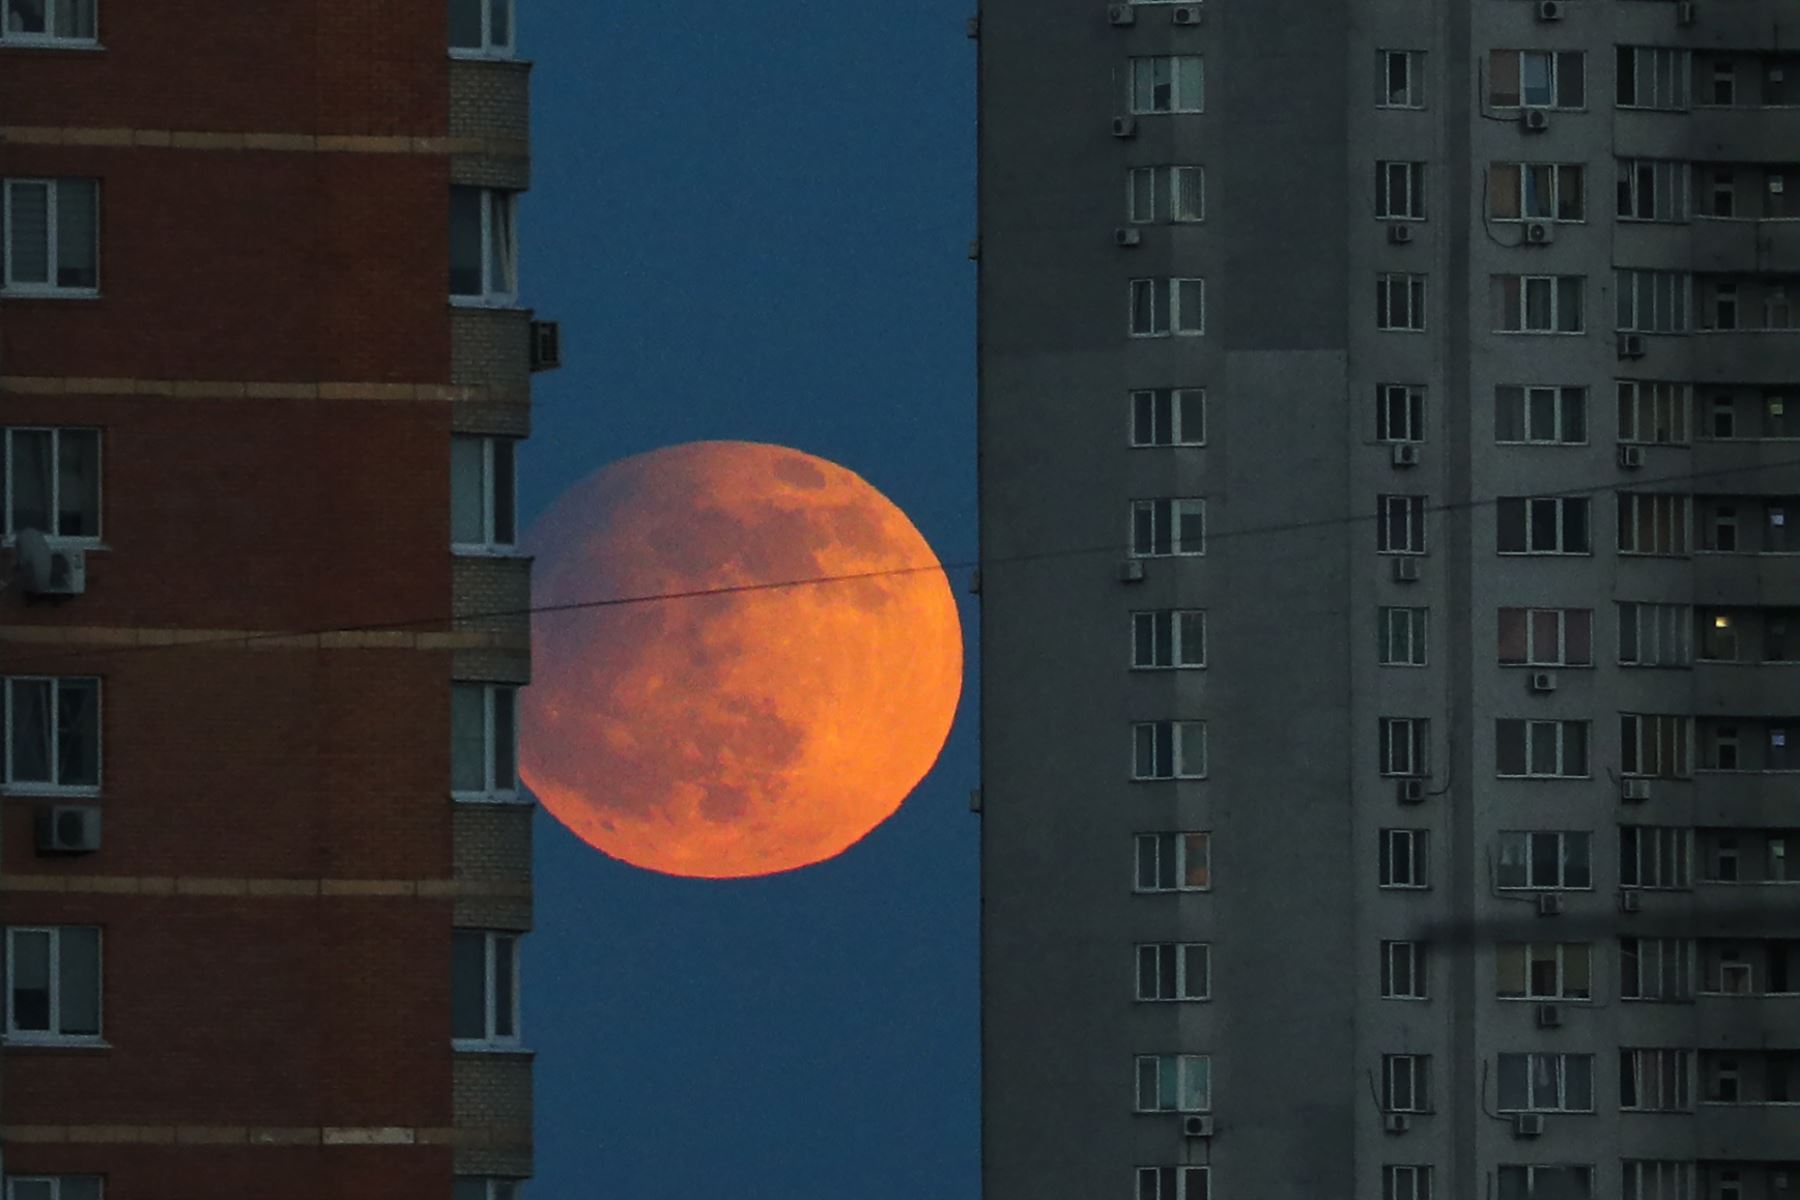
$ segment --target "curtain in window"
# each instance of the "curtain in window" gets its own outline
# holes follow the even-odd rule
[[[488,235],[489,253],[487,288],[489,294],[511,296],[516,290],[516,261],[513,240],[513,196],[509,193],[491,190],[488,194],[490,206]]]
[[[25,34],[41,34],[47,32],[46,15],[48,0],[11,0],[7,3],[8,21],[7,32]]]
[[[59,990],[58,1001],[59,1032],[65,1035],[96,1036],[100,1033],[100,934],[96,927],[64,927],[59,931],[58,942]]]
[[[52,734],[50,697],[51,683],[46,680],[11,680],[8,685],[7,701],[11,743],[9,748],[7,781],[13,783],[51,783],[51,754]]]
[[[98,431],[90,430],[61,430],[57,436],[58,479],[56,532],[63,537],[97,537],[99,532],[99,475],[100,455]]]
[[[93,288],[97,286],[97,186],[93,180],[63,179],[56,187],[57,205],[57,286],[70,288]]]
[[[56,685],[57,760],[56,781],[60,786],[79,787],[97,786],[99,779],[99,686],[96,680],[62,680]]]
[[[6,189],[8,208],[8,244],[6,248],[7,284],[46,284],[50,283],[49,232],[49,186],[43,183],[13,182]],[[14,1],[15,22],[18,8]]]
[[[50,1032],[50,933],[43,931],[19,931],[13,933],[11,941],[10,1024],[12,1029],[21,1031]]]
[[[31,528],[47,533],[55,532],[51,524],[53,476],[52,435],[49,430],[14,430],[11,435],[10,475],[12,482],[12,530]]]

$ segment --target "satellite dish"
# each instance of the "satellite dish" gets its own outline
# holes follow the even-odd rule
[[[50,546],[44,532],[34,528],[22,528],[17,532],[15,546],[16,562],[15,569],[21,578],[25,592],[32,594],[40,594],[49,588],[52,570],[52,558]]]

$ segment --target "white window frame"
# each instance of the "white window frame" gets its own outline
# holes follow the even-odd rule
[[[1141,1113],[1203,1113],[1211,1111],[1211,1084],[1210,1055],[1182,1053],[1178,1054],[1142,1054],[1134,1056],[1134,1111]],[[1145,1105],[1145,1071],[1150,1070],[1155,1099],[1151,1105]],[[1171,1083],[1176,1098],[1172,1106],[1163,1103],[1163,1097]]]
[[[1616,219],[1622,222],[1643,223],[1685,223],[1692,217],[1691,190],[1691,164],[1685,160],[1640,158],[1621,158],[1616,160],[1618,198],[1615,202]]]
[[[105,1027],[105,936],[102,927],[86,925],[9,925],[5,927],[5,1040],[11,1044],[47,1044],[102,1045]],[[91,929],[95,932],[96,955],[95,1031],[91,1033],[65,1033],[60,1030],[62,1016],[61,943],[63,930],[69,928]],[[13,982],[18,976],[15,961],[17,937],[22,934],[47,936],[48,1008],[49,1030],[28,1030],[19,1028],[14,1002]]]
[[[1379,843],[1378,866],[1378,887],[1384,890],[1428,890],[1431,886],[1430,830],[1422,828],[1383,828],[1378,831]]]
[[[1653,445],[1688,445],[1691,441],[1689,416],[1692,405],[1692,385],[1684,382],[1627,379],[1615,381],[1619,421],[1618,439],[1619,443]]]
[[[503,0],[506,10],[506,36],[504,44],[494,38],[494,10],[497,6],[496,0],[471,0],[480,7],[482,32],[480,46],[472,47],[449,46],[449,56],[456,59],[499,60],[514,60],[517,56],[517,10],[520,0]]]
[[[1205,555],[1206,500],[1202,497],[1166,497],[1131,501],[1128,530],[1132,558],[1197,557]],[[1191,518],[1197,519],[1200,527],[1198,545],[1190,546],[1182,536],[1183,525]],[[1145,523],[1148,533],[1147,539],[1139,538],[1140,522]]]
[[[1495,499],[1496,527],[1496,553],[1503,556],[1591,556],[1593,541],[1592,513],[1589,496],[1502,496]],[[1508,522],[1508,515],[1517,512],[1524,543],[1518,548],[1506,548],[1502,543],[1501,532]],[[1534,544],[1533,535],[1540,517],[1549,513],[1554,534],[1551,545]],[[1585,544],[1571,549],[1571,516],[1573,512],[1581,512],[1581,532],[1585,534]]]
[[[473,1183],[480,1187],[478,1200],[516,1200],[521,1182],[519,1178],[496,1176],[479,1176],[457,1175],[453,1185],[453,1200],[464,1200],[458,1193],[465,1184]]]
[[[1426,107],[1423,92],[1424,73],[1423,68],[1424,50],[1380,49],[1377,53],[1376,108],[1381,109],[1419,111]],[[1402,66],[1405,79],[1396,99],[1394,66],[1397,60]]]
[[[455,776],[454,713],[452,723],[452,763],[451,795],[453,800],[472,803],[529,803],[518,787],[518,687],[514,685],[482,681],[455,680],[452,684],[452,704],[454,709],[456,689],[480,690],[482,705],[483,731],[483,770],[484,786],[478,789],[458,789]],[[511,711],[511,745],[509,754],[513,766],[511,787],[498,777],[500,749],[497,715],[503,704]]]
[[[1633,890],[1692,891],[1694,879],[1694,830],[1690,827],[1623,824],[1619,828],[1619,879],[1621,888]]]
[[[1694,1112],[1695,1068],[1693,1051],[1685,1048],[1621,1046],[1620,1051],[1620,1111],[1625,1112]],[[1633,1094],[1633,1103],[1626,1103],[1625,1093],[1628,1086]]]
[[[1497,655],[1498,665],[1505,666],[1591,668],[1593,664],[1593,611],[1588,609],[1528,608],[1505,606],[1498,610],[1497,621],[1500,627],[1500,646],[1505,646],[1505,626],[1509,614],[1521,614],[1517,619],[1523,623],[1524,658],[1512,659]],[[1585,621],[1587,628],[1588,656],[1585,661],[1574,661],[1569,656],[1571,626],[1577,621]],[[1542,617],[1550,617],[1554,622],[1554,644],[1547,646],[1541,644],[1539,622]]]
[[[1203,166],[1195,164],[1169,164],[1127,168],[1127,221],[1137,225],[1166,223],[1173,224],[1202,223],[1205,219],[1205,172]]]
[[[1427,328],[1427,275],[1420,273],[1396,272],[1380,272],[1376,278],[1377,302],[1376,328],[1381,331],[1404,332],[1425,332]]]
[[[61,177],[11,177],[0,179],[0,256],[4,261],[5,272],[0,277],[0,295],[23,298],[89,299],[99,297],[102,276],[101,247],[101,187],[98,179],[78,176]],[[95,283],[91,286],[65,286],[58,283],[61,250],[59,227],[61,203],[58,194],[64,184],[78,182],[93,186],[94,265]],[[16,281],[11,275],[17,256],[12,247],[13,190],[29,186],[46,188],[45,243],[48,281]]]
[[[1377,552],[1384,555],[1420,556],[1428,553],[1428,496],[1421,494],[1383,494],[1377,496]]]
[[[1137,1166],[1134,1171],[1135,1189],[1132,1194],[1135,1200],[1211,1200],[1210,1165],[1177,1164],[1157,1166]],[[1134,3],[1172,3],[1174,0],[1133,0]]]
[[[1128,280],[1128,333],[1133,338],[1190,337],[1205,336],[1205,279],[1197,277],[1152,277]]]
[[[0,794],[15,795],[89,797],[98,795],[104,782],[105,732],[104,686],[100,678],[90,676],[0,675],[0,720],[4,726],[0,733],[4,740],[4,760],[0,775]],[[49,685],[51,725],[48,762],[53,779],[42,781],[16,778],[13,709],[13,688],[21,683]],[[58,716],[60,712],[59,694],[65,685],[91,686],[93,690],[95,743],[94,750],[95,778],[93,783],[64,784],[59,780],[61,762],[60,745],[63,732]]]
[[[477,1038],[460,1038],[452,1036],[452,1050],[516,1050],[522,1043],[520,1001],[520,935],[518,931],[456,927],[454,934],[467,936],[478,935],[482,937],[484,973],[482,1006],[483,1012],[484,1036]],[[504,1034],[498,1030],[498,1015],[496,1001],[499,992],[497,944],[502,941],[511,942],[509,991],[512,1031]]]
[[[1697,1200],[1697,1163],[1691,1160],[1657,1159],[1627,1159],[1621,1159],[1621,1200]]]
[[[1617,553],[1622,556],[1665,557],[1686,558],[1694,552],[1692,496],[1686,493],[1621,491],[1616,493],[1617,519]],[[1648,544],[1643,536],[1648,523]]]
[[[5,1200],[28,1200],[18,1185],[36,1185],[33,1190],[45,1200],[78,1200],[72,1188],[65,1192],[64,1184],[79,1180],[88,1186],[83,1189],[79,1200],[103,1200],[105,1193],[104,1176],[90,1173],[65,1173],[57,1175],[34,1174],[30,1175],[6,1174]]]
[[[1695,731],[1692,717],[1684,714],[1660,714],[1620,712],[1620,771],[1625,777],[1681,779],[1691,778],[1695,764]]]
[[[1693,939],[1658,937],[1620,937],[1620,997],[1622,1001],[1653,1003],[1687,1003],[1695,997],[1696,947]]]
[[[1596,1081],[1593,1054],[1531,1051],[1515,1053],[1505,1052],[1496,1054],[1496,1113],[1592,1113],[1596,1111],[1595,1099]],[[1586,1062],[1588,1101],[1584,1107],[1571,1104],[1570,1090],[1570,1068],[1574,1061]],[[1523,1069],[1524,1105],[1508,1105],[1505,1101],[1505,1076],[1510,1069]]]
[[[1200,447],[1206,445],[1206,388],[1174,387],[1170,388],[1134,389],[1128,395],[1128,437],[1132,448]],[[1200,427],[1196,430],[1188,427],[1196,423]]]
[[[1504,161],[1490,163],[1487,192],[1487,216],[1490,221],[1503,224],[1540,223],[1573,224],[1585,223],[1587,193],[1584,164]],[[1495,203],[1503,189],[1510,214]],[[1565,213],[1565,200],[1574,211]],[[1504,183],[1508,175],[1513,179],[1510,185]]]
[[[1381,776],[1392,778],[1420,778],[1429,775],[1430,751],[1430,724],[1428,718],[1400,717],[1379,717],[1378,722],[1378,765]]]
[[[1585,277],[1578,275],[1495,274],[1491,278],[1491,295],[1495,334],[1576,336],[1585,334]]]
[[[1433,1166],[1426,1164],[1382,1164],[1382,1200],[1432,1200]]]
[[[1572,1171],[1585,1173],[1586,1183],[1583,1200],[1599,1200],[1594,1191],[1594,1169],[1591,1164],[1577,1163],[1553,1163],[1549,1164],[1502,1164],[1496,1167],[1496,1195],[1505,1185],[1499,1184],[1499,1176],[1511,1172],[1525,1172],[1524,1194],[1528,1200],[1535,1200],[1539,1176]],[[1573,1194],[1559,1186],[1554,1193],[1556,1200],[1563,1200]]]
[[[518,190],[452,184],[452,191],[478,192],[481,221],[481,273],[482,289],[480,293],[450,293],[450,304],[460,307],[516,307],[519,293]],[[504,210],[499,214],[505,227],[502,231],[503,242],[496,255],[495,232],[497,207]],[[493,278],[497,256],[499,260],[500,279]]]
[[[1692,108],[1692,63],[1690,50],[1682,47],[1618,45],[1615,54],[1615,106],[1621,109],[1684,112]],[[1621,62],[1628,54],[1631,58],[1629,81]],[[1631,93],[1629,101],[1622,97],[1629,82]]]
[[[1426,221],[1428,213],[1427,198],[1426,162],[1410,160],[1380,160],[1375,163],[1376,177],[1375,218],[1384,221]]]
[[[1137,833],[1133,839],[1133,892],[1140,894],[1170,894],[1184,892],[1208,892],[1212,887],[1210,847],[1211,831],[1184,830]],[[1194,859],[1197,854],[1202,859],[1198,872],[1205,882],[1196,886],[1187,882],[1194,873]],[[1165,876],[1174,878],[1174,886],[1162,886]]]
[[[1496,837],[1494,885],[1497,891],[1543,892],[1548,891],[1589,891],[1593,889],[1593,836],[1587,831],[1539,830],[1502,830]],[[1541,839],[1555,839],[1553,861],[1555,878],[1553,882],[1539,882],[1538,869],[1544,848]],[[1572,882],[1571,858],[1585,862],[1586,882]],[[1507,882],[1505,873],[1514,863],[1523,876],[1518,882]],[[1580,847],[1580,854],[1573,853],[1572,847]]]
[[[45,7],[45,33],[10,32],[12,0],[0,0],[0,45],[8,47],[50,47],[60,49],[98,48],[99,10],[98,0],[85,0],[90,10],[90,21],[95,33],[91,36],[63,36],[55,33],[58,15],[66,5],[78,11],[83,0],[47,0]]]
[[[1131,56],[1128,63],[1127,80],[1129,111],[1135,115],[1192,114],[1204,113],[1205,89],[1204,58],[1200,55]],[[1167,105],[1161,104],[1157,93],[1159,89],[1167,89]],[[1185,93],[1190,90],[1197,94],[1190,96]]]
[[[1424,1001],[1429,999],[1429,981],[1428,976],[1429,956],[1426,942],[1398,940],[1385,940],[1380,943],[1380,985],[1382,999]],[[1402,973],[1411,990],[1401,991]]]
[[[1690,605],[1621,601],[1619,605],[1619,662],[1622,666],[1641,667],[1685,667],[1693,661],[1693,617]]]
[[[1137,943],[1134,947],[1134,993],[1136,1001],[1151,1003],[1205,1002],[1211,999],[1210,942],[1164,942],[1160,943]],[[1165,972],[1173,978],[1174,995],[1162,995]],[[1199,985],[1191,978],[1194,961],[1198,959]],[[1147,992],[1146,977],[1153,981]]]
[[[1428,666],[1429,660],[1429,609],[1422,607],[1383,606],[1378,609],[1378,663],[1382,666],[1415,668]]]
[[[1495,441],[1497,445],[1580,446],[1589,444],[1588,389],[1583,385],[1549,385],[1497,384],[1494,390],[1495,416]],[[1571,411],[1579,414],[1573,423],[1579,425],[1581,434],[1579,440],[1565,437],[1571,423]],[[1540,426],[1546,400],[1549,406],[1548,416],[1551,426],[1548,437]],[[1514,428],[1508,429],[1509,418],[1516,416]],[[1519,436],[1506,436],[1516,431]]]
[[[1171,719],[1132,723],[1131,779],[1138,782],[1206,779],[1208,767],[1208,733],[1206,720]],[[1190,736],[1198,737],[1199,763],[1188,762],[1187,744]],[[1168,747],[1167,762],[1163,753],[1165,739]]]
[[[1524,108],[1551,111],[1585,111],[1588,107],[1586,101],[1585,52],[1581,50],[1561,50],[1502,47],[1491,50],[1486,63],[1488,108],[1499,111],[1506,111]],[[1496,99],[1495,80],[1491,77],[1498,69],[1498,58],[1503,55],[1512,55],[1516,69],[1516,77],[1510,81],[1514,89],[1515,103]],[[1540,60],[1547,79],[1549,98],[1547,103],[1532,103],[1527,95],[1528,60]],[[1579,63],[1579,73],[1576,87],[1580,94],[1580,103],[1564,103],[1563,61],[1571,56]]]
[[[1495,948],[1495,976],[1496,998],[1505,1001],[1557,1002],[1587,1003],[1593,1000],[1595,961],[1592,942],[1499,942]],[[1501,960],[1510,951],[1515,951],[1520,955],[1522,992],[1513,994],[1502,991]],[[1549,993],[1535,993],[1531,990],[1534,984],[1533,964],[1553,961],[1555,977],[1554,990]],[[1586,953],[1588,986],[1585,995],[1572,991],[1571,962],[1574,952]]]
[[[1376,385],[1376,441],[1384,444],[1407,443],[1422,443],[1426,441],[1426,389],[1423,385],[1392,383],[1382,383]]]
[[[1190,670],[1206,668],[1206,612],[1202,609],[1135,610],[1131,615],[1130,665],[1133,670]]]
[[[90,535],[64,535],[59,528],[41,530],[49,541],[59,545],[86,547],[100,546],[103,537],[105,445],[103,431],[98,427],[18,425],[5,427],[0,433],[0,479],[4,491],[0,496],[0,545],[12,545],[16,536],[15,489],[19,473],[14,448],[15,435],[23,433],[49,433],[51,441],[51,459],[49,515],[52,524],[60,524],[63,475],[61,468],[63,435],[74,434],[92,437],[94,446],[95,508],[93,516],[97,532]]]
[[[511,554],[517,553],[517,438],[483,435],[453,434],[451,466],[452,512],[452,552],[460,555]],[[474,541],[457,540],[455,527],[457,501],[461,494],[457,472],[457,447],[479,447],[478,478],[474,483],[480,508],[481,537]],[[502,492],[497,482],[497,466],[503,457],[507,462],[505,505],[501,504]],[[501,521],[503,507],[506,520]],[[501,529],[503,523],[510,528]]]
[[[1381,1104],[1382,1112],[1423,1113],[1431,1112],[1431,1056],[1426,1054],[1400,1053],[1382,1055]]]
[[[1691,331],[1690,316],[1692,309],[1692,275],[1682,271],[1618,268],[1615,272],[1616,326],[1618,331],[1657,334],[1685,334]]]
[[[1589,721],[1576,719],[1495,718],[1495,759],[1496,777],[1502,779],[1586,779],[1592,777],[1593,739]],[[1500,758],[1502,726],[1522,725],[1524,757],[1524,773],[1506,773]],[[1534,771],[1534,760],[1539,740],[1547,737],[1553,739],[1554,769],[1547,774]],[[1574,740],[1570,736],[1571,729],[1580,729],[1581,771],[1571,771]]]

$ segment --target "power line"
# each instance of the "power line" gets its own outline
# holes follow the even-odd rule
[[[458,614],[442,614],[362,624],[246,633],[165,643],[93,647],[33,658],[36,662],[182,649],[204,649],[274,640],[342,634],[386,632],[566,612],[630,606],[868,580],[939,571],[984,570],[994,567],[1102,554],[1130,554],[1130,546],[1115,542],[1102,546],[1075,547],[878,570],[613,597]],[[1475,511],[1496,506],[1504,500],[1598,495],[1606,492],[1635,491],[1738,474],[1800,467],[1800,457],[1741,466],[1608,482],[1521,497],[1495,496],[1424,506],[1424,514]],[[1205,532],[1205,541],[1211,543],[1352,525],[1382,520],[1382,512],[1345,515]]]

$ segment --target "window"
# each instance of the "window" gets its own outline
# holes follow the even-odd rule
[[[98,927],[69,925],[6,928],[7,1038],[17,1041],[98,1040],[101,1030],[101,932]]]
[[[517,797],[517,724],[516,687],[486,683],[455,682],[452,686],[452,795],[461,800],[511,801]]]
[[[1620,1107],[1624,1110],[1651,1111],[1686,1111],[1691,1110],[1690,1053],[1682,1049],[1620,1049]]]
[[[1587,443],[1586,403],[1587,389],[1581,386],[1535,386],[1501,385],[1495,388],[1495,439],[1500,444],[1578,445]]]
[[[1425,666],[1427,662],[1429,611],[1423,608],[1383,607],[1378,610],[1378,661],[1385,666]]]
[[[1709,955],[1701,991],[1707,994],[1746,995],[1757,994],[1755,974],[1751,963],[1743,960],[1741,950],[1733,943],[1719,950],[1716,959]],[[1789,990],[1785,985],[1777,986],[1771,981],[1767,991],[1780,993]],[[1778,958],[1771,958],[1771,965],[1777,965],[1782,961]]]
[[[1375,164],[1376,174],[1376,218],[1386,220],[1424,220],[1426,216],[1425,201],[1425,163],[1412,161],[1379,161]]]
[[[1737,505],[1726,502],[1716,502],[1709,506],[1701,529],[1702,539],[1700,549],[1715,553],[1734,553],[1740,550],[1738,534]]]
[[[1138,1055],[1135,1061],[1137,1085],[1136,1112],[1205,1112],[1211,1109],[1210,1084],[1210,1061],[1208,1056],[1193,1054]]]
[[[1384,330],[1407,331],[1421,331],[1425,329],[1426,278],[1423,274],[1384,273],[1377,276],[1377,328]]]
[[[452,299],[496,305],[509,305],[516,299],[517,287],[515,196],[511,192],[486,188],[452,186],[450,190],[450,256],[449,289]]]
[[[1496,947],[1497,996],[1501,998],[1542,1000],[1584,1000],[1591,998],[1591,945],[1584,943],[1503,943]]]
[[[1489,105],[1496,108],[1515,108],[1580,109],[1585,107],[1584,78],[1584,54],[1579,51],[1494,50],[1489,53]]]
[[[1423,94],[1423,52],[1407,50],[1379,50],[1377,63],[1378,81],[1377,108],[1420,109],[1424,107]]]
[[[1620,442],[1648,444],[1685,444],[1689,442],[1688,415],[1690,404],[1690,390],[1687,384],[1664,381],[1618,380],[1617,385]]]
[[[1427,497],[1422,495],[1382,495],[1377,498],[1379,517],[1377,522],[1378,552],[1384,554],[1420,555],[1426,553],[1426,523]]]
[[[99,788],[101,771],[100,681],[94,677],[4,677],[5,743],[5,786],[14,792],[92,794]]]
[[[1592,666],[1591,632],[1592,611],[1584,609],[1545,609],[1501,608],[1498,617],[1499,642],[1498,660],[1501,665],[1556,666]]]
[[[1675,160],[1622,159],[1617,161],[1617,215],[1620,220],[1642,221],[1685,222],[1689,216],[1690,173],[1688,162]]]
[[[1713,839],[1708,862],[1704,866],[1703,882],[1730,883],[1739,881],[1741,856],[1737,837],[1728,835],[1716,835]]]
[[[1210,998],[1209,944],[1205,943],[1157,943],[1136,945],[1136,998],[1141,1001],[1200,1001]]]
[[[514,54],[516,17],[513,0],[449,0],[450,48],[454,51],[486,56],[510,58]]]
[[[13,427],[0,433],[4,440],[0,462],[0,531],[8,540],[21,529],[37,529],[50,538],[96,542],[100,531],[100,433],[97,429]]]
[[[1422,829],[1382,829],[1380,833],[1378,858],[1379,884],[1382,888],[1421,889],[1429,887],[1429,831]]]
[[[1681,111],[1689,108],[1690,57],[1688,50],[1673,48],[1618,46],[1617,51],[1616,78],[1617,84],[1617,106]]]
[[[1709,729],[1701,764],[1702,769],[1720,771],[1735,771],[1745,768],[1740,756],[1741,744],[1738,728],[1734,725],[1717,725]]]
[[[98,1175],[21,1176],[9,1174],[6,1178],[6,1200],[101,1200],[103,1177]]]
[[[1694,994],[1693,975],[1693,943],[1684,939],[1662,938],[1621,938],[1621,998],[1627,1000],[1682,1002],[1691,1000]]]
[[[1137,723],[1132,726],[1133,742],[1132,779],[1139,780],[1197,779],[1205,777],[1207,765],[1206,753],[1207,739],[1205,721],[1175,720]]]
[[[1696,1200],[1695,1163],[1672,1160],[1642,1160],[1624,1159],[1622,1163],[1622,1200]]]
[[[1498,1096],[1497,1110],[1501,1112],[1594,1112],[1593,1079],[1593,1056],[1585,1054],[1535,1053],[1498,1054],[1497,1074]]]
[[[24,295],[95,295],[98,288],[98,182],[92,179],[63,178],[59,179],[8,179],[0,182],[0,224],[5,232],[0,238],[0,291]],[[14,14],[20,13],[22,0],[6,0]]]
[[[1210,1200],[1209,1166],[1144,1166],[1135,1168],[1136,1186],[1135,1200]]]
[[[1617,494],[1618,518],[1618,549],[1621,554],[1683,556],[1689,554],[1690,497],[1682,494],[1621,492]]]
[[[1702,316],[1702,328],[1725,331],[1739,329],[1737,286],[1736,282],[1718,282],[1710,290],[1708,309]]]
[[[507,932],[461,929],[453,931],[452,960],[452,1044],[493,1047],[519,1045],[518,1008],[517,934]]]
[[[1742,1069],[1740,1060],[1734,1057],[1721,1057],[1714,1055],[1702,1064],[1707,1067],[1705,1100],[1709,1103],[1734,1104],[1742,1103]]]
[[[510,549],[515,541],[515,439],[458,435],[451,438],[451,541],[456,548],[481,550]]]
[[[1127,174],[1127,218],[1134,224],[1167,222],[1190,223],[1204,220],[1204,169],[1196,165],[1132,167]]]
[[[1709,103],[1713,105],[1730,107],[1736,105],[1735,78],[1735,65],[1729,61],[1714,61],[1712,75],[1713,88]]]
[[[1619,604],[1620,620],[1620,664],[1635,666],[1685,666],[1691,662],[1691,640],[1692,618],[1691,607],[1684,605],[1623,602]]]
[[[1195,278],[1130,279],[1129,290],[1131,323],[1130,332],[1133,337],[1197,336],[1204,334],[1204,280]]]
[[[1132,665],[1134,669],[1166,669],[1199,668],[1205,666],[1205,612],[1201,610],[1153,610],[1132,613]]]
[[[1381,775],[1392,777],[1416,777],[1428,774],[1428,720],[1421,718],[1399,718],[1385,717],[1379,719],[1379,760]]]
[[[1198,388],[1165,388],[1131,391],[1131,444],[1135,447],[1190,446],[1204,445],[1206,438],[1205,390]]]
[[[1201,498],[1171,498],[1133,501],[1131,508],[1132,556],[1139,557],[1197,556],[1205,553],[1205,500]]]
[[[1584,890],[1592,887],[1591,836],[1588,832],[1532,831],[1504,831],[1499,834],[1495,878],[1497,887],[1503,890]]]
[[[1578,720],[1541,720],[1499,719],[1495,721],[1497,775],[1502,778],[1584,778],[1588,776],[1588,722]]]
[[[1683,890],[1691,888],[1692,831],[1686,828],[1631,825],[1620,826],[1620,885],[1627,889]]]
[[[1391,1054],[1382,1056],[1382,1111],[1387,1112],[1401,1112],[1422,1113],[1430,1110],[1430,1056],[1415,1054]]]
[[[1431,1200],[1432,1168],[1428,1165],[1404,1164],[1383,1164],[1382,1169],[1382,1200]]]
[[[1591,554],[1589,524],[1589,498],[1584,496],[1568,497],[1541,496],[1537,497],[1500,497],[1496,499],[1497,545],[1499,554]]]
[[[1497,1200],[1592,1200],[1592,1167],[1585,1165],[1502,1165],[1497,1168]]]
[[[1428,999],[1425,943],[1406,941],[1382,941],[1381,946],[1381,993],[1384,998],[1421,1000]]]
[[[1425,387],[1418,385],[1396,384],[1377,384],[1376,399],[1376,439],[1382,442],[1425,442]]]
[[[1204,111],[1204,84],[1203,61],[1200,56],[1157,56],[1130,58],[1130,111],[1134,114],[1176,113],[1181,112],[1196,113]]]
[[[1585,221],[1585,170],[1582,164],[1519,163],[1492,163],[1488,173],[1488,206],[1490,219],[1498,221],[1578,222]]]
[[[33,44],[93,44],[97,38],[96,0],[0,0],[0,43],[28,45]]]
[[[1584,331],[1584,278],[1580,276],[1543,276],[1498,275],[1491,277],[1492,318],[1494,332],[1579,333]]]
[[[1651,333],[1686,333],[1689,328],[1688,318],[1690,277],[1682,272],[1623,269],[1616,271],[1617,293],[1617,327],[1620,331]]]
[[[1210,890],[1210,834],[1205,832],[1138,833],[1134,838],[1136,868],[1134,890],[1141,893]]]
[[[1710,192],[1710,215],[1722,218],[1731,218],[1735,216],[1735,176],[1731,170],[1721,170],[1712,172]]]

